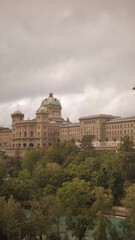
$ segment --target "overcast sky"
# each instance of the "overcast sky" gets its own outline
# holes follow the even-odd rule
[[[49,92],[53,92],[55,97],[61,101],[62,107],[62,114],[64,118],[69,117],[71,121],[76,122],[80,116],[103,113],[124,116],[131,116],[135,115],[135,91],[131,91],[135,84],[135,0],[11,0],[0,0],[0,112],[0,125],[9,126],[11,122],[11,115],[16,109],[19,103],[19,108],[25,115],[25,119],[31,119],[35,117],[35,112],[40,105],[42,100],[48,96]]]

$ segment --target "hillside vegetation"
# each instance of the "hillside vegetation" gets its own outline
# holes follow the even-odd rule
[[[132,147],[132,143],[127,135],[121,144],[119,152],[103,151],[95,151],[92,145],[92,139],[83,139],[81,149],[77,148],[73,141],[61,143],[56,143],[53,147],[49,147],[41,151],[40,149],[32,150],[28,150],[22,160],[18,150],[15,158],[9,158],[3,155],[0,156],[0,240],[30,239],[33,240],[39,238],[40,240],[44,239],[51,240],[67,240],[69,231],[77,240],[85,240],[88,231],[92,231],[92,239],[97,240],[123,240],[135,239],[135,153]],[[121,232],[113,225],[108,216],[111,208],[116,205],[124,205],[128,210],[127,217],[122,221]],[[66,228],[62,234],[61,230],[60,221],[64,218]]]

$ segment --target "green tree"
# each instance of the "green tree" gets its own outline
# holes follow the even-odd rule
[[[3,181],[0,187],[0,192],[1,196],[5,196],[6,200],[7,199],[11,196],[9,195],[16,195],[16,179],[12,177],[9,177]]]
[[[56,143],[50,151],[46,151],[45,154],[45,160],[51,162],[55,162],[63,166],[67,166],[68,164],[78,152],[79,150],[77,146],[75,144],[74,140],[69,140],[71,141],[65,141],[61,143],[61,142]]]
[[[94,137],[94,135],[84,135],[81,140],[80,145],[81,148],[86,151],[90,151],[94,149],[93,143]]]
[[[14,240],[16,238],[21,236],[21,232],[23,232],[24,225],[25,223],[24,212],[20,204],[14,200],[13,196],[9,196],[11,197],[6,201],[6,200],[1,198],[0,200],[1,200],[0,202],[3,203],[3,210],[0,210],[1,211],[2,211],[3,223],[4,223],[3,230],[4,234],[6,235],[8,240]]]
[[[42,159],[43,155],[43,153],[38,149],[36,150],[28,150],[22,160],[22,165],[23,169],[27,169],[31,174],[37,162]]]
[[[107,213],[107,211],[112,205],[112,197],[110,192],[106,191],[102,188],[96,188],[93,190],[91,190],[88,184],[88,183],[83,180],[81,180],[76,178],[71,181],[73,182],[68,182],[64,183],[62,187],[58,190],[57,195],[58,202],[62,208],[63,209],[63,213],[66,217],[66,222],[68,229],[70,229],[76,237],[80,240],[84,239],[87,230],[89,229],[93,229],[96,215],[99,211],[103,213],[103,214]]]
[[[42,164],[37,165],[33,172],[33,180],[39,189],[40,188],[44,188],[48,185],[52,186],[57,189],[62,183],[63,177],[62,169],[60,165],[55,162],[47,163],[49,162],[47,162],[44,167]]]
[[[112,207],[113,201],[112,195],[110,190],[105,190],[105,189],[101,187],[96,187],[93,191],[93,197],[94,203],[93,201],[92,209],[95,214],[95,226],[93,232],[93,234],[94,240],[107,240],[108,238],[108,225],[110,224],[109,220],[106,215],[107,215]]]
[[[115,153],[106,153],[108,154],[103,154],[101,157],[99,170],[95,172],[93,179],[96,186],[101,186],[105,188],[106,189],[110,189],[112,192],[114,199],[115,203],[119,203],[123,195],[124,191],[124,179],[121,170],[121,166],[122,162],[118,155]],[[92,174],[93,176],[93,173]]]
[[[30,200],[34,190],[34,182],[33,184],[31,176],[28,170],[26,169],[21,170],[18,174],[17,178],[15,180],[16,187],[15,185],[16,190],[15,195],[17,199],[25,204],[26,202],[26,201]]]
[[[104,215],[108,213],[112,207],[113,202],[113,198],[112,194],[110,190],[107,190],[102,187],[95,187],[92,191],[93,200],[92,209],[94,212],[98,213],[98,211],[102,212]]]
[[[123,188],[124,182],[124,178],[121,171],[121,165],[122,161],[115,152],[107,153],[98,153],[97,155],[93,156],[86,157],[83,159],[77,156],[67,167],[64,171],[65,177],[67,180],[71,180],[74,178],[78,178],[83,179],[88,182],[91,187],[91,188],[95,188],[97,186],[101,186],[105,188],[106,189],[111,189],[115,202],[117,202],[118,203],[121,199],[123,195],[124,190]]]
[[[6,224],[4,211],[5,199],[4,197],[0,197],[0,239],[4,239],[4,236],[6,240],[5,226]]]
[[[75,179],[74,178],[72,182],[68,182],[63,184],[62,188],[58,189],[57,195],[57,199],[59,204],[62,208],[63,209],[63,213],[66,217],[66,222],[68,229],[70,229],[76,237],[80,240],[84,238],[86,230],[90,227],[91,227],[93,223],[92,218],[92,213],[89,207],[91,199],[91,193],[88,184],[83,180]]]
[[[102,240],[106,240],[108,239],[107,234],[107,221],[108,219],[104,216],[102,212],[99,211],[97,214],[96,224],[94,229],[93,232],[93,236],[94,240],[100,240],[98,239]]]
[[[4,161],[5,160],[0,160],[0,182],[2,182],[4,177],[8,176],[7,175],[7,170],[6,165]]]
[[[128,135],[125,135],[122,139],[122,141],[120,145],[120,151],[125,152],[132,152],[133,150],[133,142]]]
[[[126,190],[126,194],[125,197],[123,201],[124,204],[127,209],[128,210],[126,219],[124,223],[124,240],[134,240],[135,238],[135,184],[130,185]]]
[[[120,153],[119,156],[120,154],[121,164],[121,172],[123,176],[125,181],[128,182],[135,182],[135,173],[134,175],[135,171],[135,153],[133,152],[127,152],[129,153],[125,152],[127,153]]]
[[[45,237],[45,239],[49,239],[50,236],[53,230],[52,228],[54,221],[54,214],[53,210],[54,202],[54,197],[50,195],[46,195],[34,200],[33,200],[31,209],[32,213],[27,223],[27,236],[28,234],[31,238],[31,235],[39,236],[40,240],[44,239],[43,238],[44,235]]]

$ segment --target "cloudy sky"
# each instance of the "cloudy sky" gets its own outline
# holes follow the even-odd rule
[[[47,97],[49,92],[53,92],[56,98],[60,100],[63,108],[62,113],[64,118],[69,117],[71,121],[76,122],[80,116],[103,113],[124,116],[131,116],[135,115],[135,91],[131,91],[135,84],[135,0],[11,0],[0,0],[0,113],[0,125],[9,126],[11,122],[11,115],[16,109],[18,104],[20,109],[25,115],[25,119],[34,118],[36,110],[40,105],[42,100]]]

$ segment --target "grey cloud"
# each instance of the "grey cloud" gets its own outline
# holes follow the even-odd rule
[[[30,99],[31,112],[25,105],[24,111],[32,113],[34,110],[32,103],[47,96],[50,91],[54,92],[61,99],[65,105],[65,111],[63,105],[63,113],[66,117],[66,111],[70,112],[69,108],[73,105],[70,99],[72,99],[77,107],[70,116],[74,119],[78,117],[79,113],[85,115],[96,112],[109,111],[113,113],[120,111],[123,114],[128,114],[134,111],[130,103],[133,99],[131,90],[135,83],[135,72],[134,68],[135,58],[135,31],[134,33],[135,17],[134,13],[135,7],[135,0],[121,0],[117,1],[111,0],[79,0],[75,1],[67,0],[40,0],[18,1],[0,0],[0,88],[1,92],[0,97],[0,109],[12,103],[18,102],[22,99]],[[129,104],[125,105],[126,110],[121,110],[121,99],[123,99],[123,93]],[[70,103],[66,105],[63,99],[67,99]],[[10,111],[14,110],[10,107]],[[4,115],[3,119],[7,118]],[[127,108],[127,105],[131,106]]]

